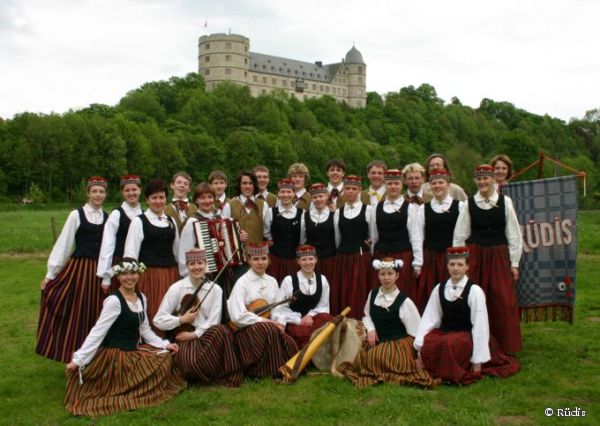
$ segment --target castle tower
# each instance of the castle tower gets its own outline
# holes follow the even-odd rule
[[[249,45],[249,39],[240,35],[220,33],[202,36],[199,39],[198,73],[204,77],[206,85],[206,90],[212,90],[219,83],[223,81],[231,81],[241,84],[247,84],[250,58]]]
[[[366,65],[363,60],[361,53],[353,46],[346,54],[344,61],[348,78],[348,87],[347,101],[350,107],[366,107]]]

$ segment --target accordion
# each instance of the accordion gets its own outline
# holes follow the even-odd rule
[[[194,231],[198,244],[199,248],[205,250],[207,265],[207,269],[209,273],[216,272],[227,266],[236,266],[244,263],[244,256],[243,245],[240,239],[240,230],[238,222],[235,220],[224,218],[201,221],[194,222]]]

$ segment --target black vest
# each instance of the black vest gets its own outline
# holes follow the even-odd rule
[[[459,200],[453,200],[449,210],[441,213],[436,213],[431,206],[431,202],[424,204],[425,229],[423,246],[429,250],[435,252],[445,252],[447,248],[452,246],[454,230],[459,213]]]
[[[448,301],[445,297],[445,293],[446,281],[441,283],[438,290],[443,315],[440,329],[445,332],[456,331],[471,331],[472,325],[470,315],[470,308],[468,304],[468,297],[473,283],[469,279],[460,297],[452,302]]]
[[[74,258],[87,258],[98,259],[100,250],[104,226],[108,218],[107,213],[103,211],[103,220],[102,224],[94,224],[89,222],[82,207],[77,209],[80,221],[80,225],[75,234],[75,249],[71,257]]]
[[[399,316],[399,311],[401,306],[407,297],[404,293],[400,292],[392,304],[387,309],[376,305],[374,303],[379,291],[379,286],[371,291],[370,302],[370,316],[375,326],[378,338],[380,343],[388,341],[401,339],[408,336],[406,329]]]
[[[507,244],[507,239],[505,233],[506,220],[505,215],[505,199],[503,195],[499,195],[497,206],[488,210],[484,210],[478,207],[472,195],[468,200],[469,206],[469,211],[471,222],[471,236],[466,242],[487,246]]]
[[[409,203],[405,201],[397,212],[387,213],[383,210],[384,201],[380,201],[377,205],[376,210],[376,220],[379,237],[375,246],[375,250],[386,253],[404,251],[413,249],[410,242],[407,225],[408,217],[408,209]]]
[[[339,211],[339,230],[341,238],[340,244],[338,248],[338,253],[347,254],[354,254],[360,251],[361,247],[363,251],[369,251],[369,247],[364,241],[368,239],[369,237],[368,223],[366,221],[366,205],[363,204],[360,212],[355,218],[351,219],[345,218],[344,213],[345,205]]]
[[[275,206],[272,210],[273,218],[271,224],[271,235],[273,240],[273,244],[270,248],[270,253],[281,258],[292,259],[296,258],[296,250],[300,243],[301,223],[302,209],[297,208],[296,216],[289,220],[279,213],[279,208]]]
[[[317,257],[320,259],[330,257],[336,254],[334,221],[334,213],[330,213],[326,221],[318,224],[312,221],[309,209],[304,213],[306,233],[306,243],[315,247],[317,251]]]
[[[177,265],[173,252],[173,241],[175,237],[176,228],[171,218],[167,215],[165,220],[168,220],[169,226],[163,228],[152,225],[144,213],[139,216],[142,222],[144,238],[141,244],[139,255],[139,261],[144,263],[148,267],[152,266],[161,267],[171,267]]]
[[[115,249],[114,252],[113,257],[122,257],[124,252],[124,247],[131,220],[121,206],[114,210],[118,210],[120,214],[119,225],[116,235]]]
[[[139,313],[131,311],[123,295],[117,290],[112,294],[117,296],[120,302],[121,307],[121,311],[119,315],[108,331],[101,345],[106,348],[117,348],[126,351],[135,351],[139,342],[140,336],[139,329],[145,318],[145,308],[143,299],[141,293],[136,290],[136,293],[142,304],[143,312]]]
[[[316,307],[321,298],[322,292],[322,279],[320,274],[315,273],[316,283],[316,292],[312,295],[305,294],[300,291],[299,280],[297,274],[291,274],[293,289],[293,293],[297,295],[296,299],[289,304],[290,309],[295,312],[300,312],[303,318],[311,309]]]

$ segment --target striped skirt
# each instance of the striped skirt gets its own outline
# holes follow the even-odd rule
[[[100,348],[91,363],[82,370],[82,376],[83,384],[80,384],[78,371],[69,373],[65,401],[66,409],[75,415],[95,416],[100,415],[108,415],[119,411],[130,410],[150,406],[157,405],[170,399],[187,385],[185,380],[175,369],[171,354],[167,353],[157,354],[155,348],[145,345],[139,349],[148,350],[126,351],[113,348]]]
[[[425,369],[419,370],[416,366],[413,345],[414,339],[411,335],[405,338],[380,343],[373,347],[369,347],[368,342],[364,341],[363,346],[353,362],[343,362],[337,370],[350,379],[358,389],[380,383],[390,383],[400,385],[408,385],[426,388],[431,388],[441,383],[440,379],[434,379]]]
[[[253,378],[270,377],[275,378],[280,376],[278,369],[290,359],[294,355],[298,352],[298,347],[292,338],[286,334],[281,332],[274,323],[268,322],[259,322],[252,325],[241,328],[235,331],[234,336],[234,342],[239,360],[246,375]]]
[[[412,266],[413,258],[412,250],[408,250],[397,252],[383,252],[376,250],[373,257],[380,260],[386,257],[389,257],[393,259],[401,259],[403,262],[403,266],[399,272],[399,277],[396,283],[397,288],[407,295],[412,301],[416,301],[417,291],[417,280],[413,276],[413,270]],[[371,265],[370,272],[371,279],[375,286],[379,286],[378,272]]]
[[[148,305],[146,310],[151,327],[160,336],[164,336],[164,332],[156,328],[152,321],[168,288],[174,283],[180,279],[177,266],[169,267],[160,267],[150,266],[145,272],[140,275],[137,287],[139,291],[146,295]]]
[[[420,353],[426,369],[435,377],[451,383],[467,385],[481,379],[483,374],[495,377],[507,377],[519,371],[520,366],[517,360],[503,352],[494,338],[490,335],[490,350],[491,360],[482,365],[481,374],[471,372],[471,359],[473,348],[471,333],[468,331],[446,332],[436,329],[426,335]]]
[[[269,265],[267,269],[267,274],[275,278],[275,279],[279,285],[284,278],[289,275],[295,274],[300,269],[298,263],[297,259],[295,257],[291,259],[281,257],[271,254],[270,257],[270,261]]]
[[[470,261],[468,274],[469,278],[483,289],[485,294],[490,327],[490,334],[495,337],[503,350],[508,353],[514,353],[522,350],[522,341],[518,301],[516,287],[510,271],[510,263],[508,247],[504,245],[492,246],[483,246],[470,244]]]
[[[369,291],[378,283],[369,281],[369,270],[373,268],[371,264],[372,258],[369,250],[364,250],[362,254],[358,253],[352,254],[337,254],[337,264],[336,279],[330,283],[330,311],[332,315],[338,315],[345,307],[350,306],[351,310],[348,317],[357,319],[361,319],[364,315],[364,307]]]
[[[97,260],[88,258],[71,258],[58,276],[47,284],[45,288],[41,293],[41,299],[36,348],[37,353],[51,359],[66,363],[71,360],[73,352],[80,347],[98,318],[101,310],[104,297],[101,287],[101,279],[96,276]]]
[[[420,275],[418,281],[415,303],[421,315],[422,315],[428,302],[429,298],[434,287],[439,283],[447,281],[449,277],[446,253],[444,252],[436,252],[425,249],[423,251],[424,264]]]
[[[310,327],[297,324],[288,324],[286,327],[286,333],[293,338],[297,345],[300,349],[304,347],[308,342],[313,333],[325,324],[333,320],[333,318],[330,314],[326,313],[319,313],[313,317],[313,322]]]
[[[174,356],[174,360],[180,371],[188,380],[204,384],[215,384],[233,387],[239,386],[243,375],[242,369],[234,350],[233,333],[230,328],[224,325],[216,325],[209,328],[200,338],[185,342],[179,343],[180,349]]]

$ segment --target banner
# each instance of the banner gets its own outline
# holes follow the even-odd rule
[[[523,254],[520,265],[520,277],[517,285],[517,289],[522,322],[537,321],[560,320],[573,322],[573,309],[576,293],[577,223],[577,176],[566,176],[555,178],[509,183],[503,188],[503,192],[512,199],[523,234]]]

